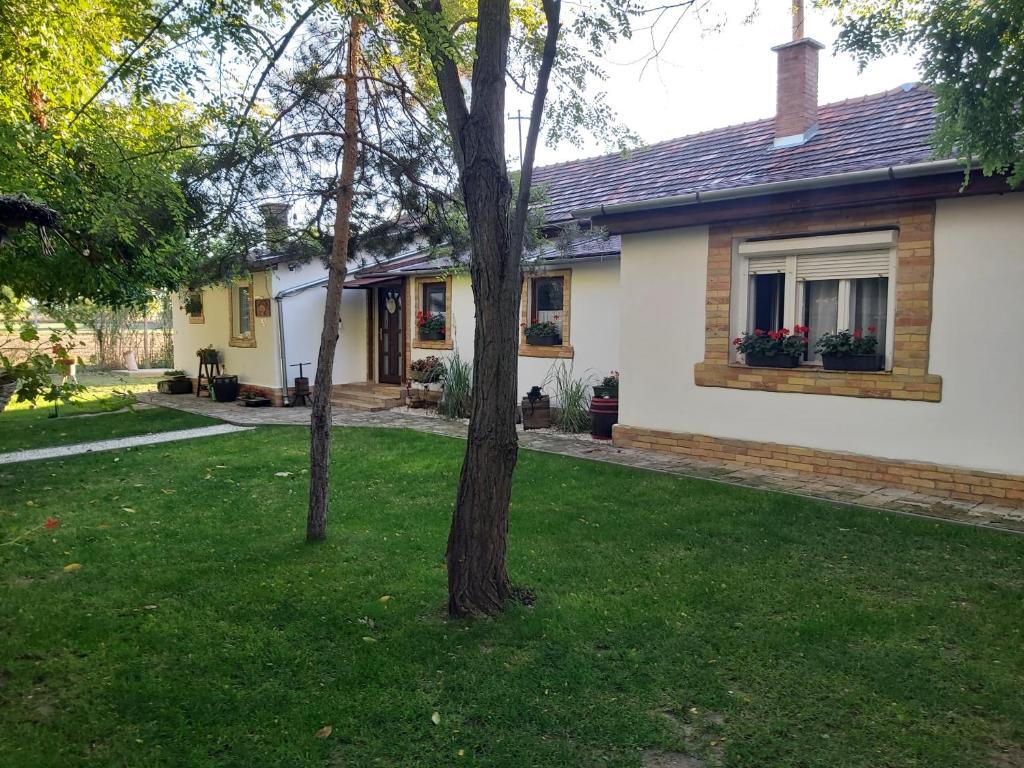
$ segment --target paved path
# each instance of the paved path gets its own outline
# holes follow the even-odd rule
[[[207,427],[179,430],[114,439],[4,453],[0,453],[0,465],[56,458],[61,458],[88,453],[121,449],[239,432],[247,431],[253,428],[227,424],[222,424]]]
[[[609,442],[594,440],[588,435],[569,435],[552,430],[520,431],[520,445],[524,448],[753,488],[904,514],[938,518],[952,522],[1024,533],[1024,510],[937,497],[871,483],[768,469],[754,469],[739,465],[703,461],[676,455],[613,446]],[[137,395],[140,401],[205,415],[233,424],[248,426],[273,425],[309,425],[309,408],[244,408],[235,403],[219,403],[203,398],[144,393]],[[377,412],[364,412],[334,407],[332,421],[335,426],[358,426],[408,429],[465,439],[467,421],[449,421],[427,412],[405,409]]]

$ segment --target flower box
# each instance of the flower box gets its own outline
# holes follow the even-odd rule
[[[749,352],[745,354],[745,361],[748,366],[755,367],[796,368],[799,363],[799,357],[784,354],[766,355]]]
[[[173,378],[162,380],[157,383],[157,388],[160,393],[173,395],[180,394],[192,394],[192,383],[188,378],[182,377]]]
[[[246,407],[268,407],[272,405],[272,401],[269,397],[253,395],[249,394],[250,395],[243,395],[238,401],[241,406]]]
[[[445,338],[445,334],[444,329],[430,329],[426,327],[421,327],[419,330],[419,339],[422,341],[443,341]]]
[[[527,344],[539,346],[559,346],[562,342],[561,337],[556,335],[551,335],[539,336],[535,335],[533,336],[527,336],[526,339]]]
[[[823,370],[848,371],[877,371],[883,368],[883,355],[874,354],[835,355],[821,354]]]

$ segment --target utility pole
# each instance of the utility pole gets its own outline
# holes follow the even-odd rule
[[[520,166],[522,166],[523,158],[523,138],[522,125],[523,121],[529,121],[529,116],[523,117],[520,110],[517,110],[516,116],[508,115],[508,121],[517,121],[518,127],[519,149],[519,154]]]

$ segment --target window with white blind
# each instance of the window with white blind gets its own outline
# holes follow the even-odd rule
[[[837,235],[817,235],[781,239],[744,241],[737,246],[734,267],[732,313],[733,335],[757,329],[768,331],[804,325],[810,327],[808,351],[803,362],[811,365],[820,363],[820,356],[814,352],[814,342],[824,333],[847,329],[860,330],[867,335],[872,327],[879,341],[879,351],[885,355],[886,369],[890,369],[895,306],[896,230],[883,230]]]

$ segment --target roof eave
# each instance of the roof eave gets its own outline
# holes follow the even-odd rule
[[[818,189],[917,176],[938,175],[956,170],[966,170],[963,161],[952,159],[885,167],[874,169],[760,184],[664,197],[653,198],[625,203],[582,208],[571,211],[573,217],[579,219],[592,219],[596,217],[693,205],[701,203],[745,198],[789,192]]]

